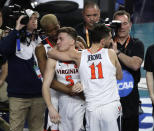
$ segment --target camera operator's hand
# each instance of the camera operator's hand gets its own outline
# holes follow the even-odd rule
[[[15,28],[16,30],[20,30],[26,25],[24,25],[20,23],[21,19],[25,17],[24,15],[21,15],[16,22],[16,26]]]

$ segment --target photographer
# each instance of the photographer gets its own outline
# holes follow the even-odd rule
[[[118,20],[121,21],[121,27],[119,28],[118,29],[117,33],[114,39],[115,43],[114,42],[113,48],[117,54],[119,60],[123,70],[123,77],[125,77],[124,70],[127,71],[127,75],[133,79],[133,85],[130,87],[124,87],[119,90],[122,92],[127,95],[123,95],[120,100],[122,105],[123,112],[122,123],[122,131],[138,131],[139,129],[139,99],[138,84],[140,80],[141,75],[140,71],[141,65],[143,61],[144,55],[144,46],[142,42],[139,39],[133,38],[129,35],[131,28],[132,24],[130,18],[130,14],[125,11],[121,10],[120,10],[116,12],[115,11],[113,18],[114,20]],[[125,82],[128,83],[129,80]]]
[[[9,99],[10,121],[10,131],[23,131],[24,125],[26,119],[27,117],[28,122],[28,126],[30,131],[43,131],[44,119],[44,113],[45,105],[42,97],[41,86],[42,88],[42,83],[41,79],[37,76],[37,70],[36,72],[34,68],[35,66],[34,51],[37,44],[40,43],[40,38],[33,33],[37,28],[38,17],[38,13],[31,10],[27,10],[27,15],[29,18],[28,24],[24,25],[20,23],[21,21],[25,16],[20,16],[16,23],[16,26],[14,30],[6,37],[2,40],[0,42],[0,53],[6,57],[8,61],[8,95]],[[26,34],[24,35],[20,32],[25,32]]]

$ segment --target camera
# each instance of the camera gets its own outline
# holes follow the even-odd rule
[[[21,6],[16,4],[12,5],[6,6],[3,8],[3,17],[5,25],[3,26],[6,26],[10,28],[14,28],[16,24],[16,20],[22,15],[26,15],[24,16],[26,17],[22,18],[21,23],[22,24],[26,25],[27,24],[29,20],[29,16],[27,14],[26,10],[21,8]]]
[[[116,36],[118,30],[121,26],[121,21],[117,20],[112,20],[110,23],[109,18],[106,18],[104,22],[106,26],[110,27],[112,30],[112,37]]]

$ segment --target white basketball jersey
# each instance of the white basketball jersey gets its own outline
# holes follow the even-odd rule
[[[80,77],[79,75],[77,66],[73,63],[66,63],[58,61],[57,60],[56,69],[56,77],[58,81],[66,85],[73,85],[79,81],[80,81]],[[59,100],[62,101],[66,101],[68,98],[68,101],[72,101],[76,99],[76,100],[80,100],[81,99],[77,96],[71,97],[69,95],[62,93],[60,93],[60,95]]]
[[[52,48],[49,44],[45,44],[44,46],[46,53],[46,55],[48,51],[53,48],[53,46]]]
[[[114,65],[112,64],[108,55],[108,49],[101,48],[97,53],[93,54],[88,50],[84,50],[82,51],[80,64],[79,71],[81,82],[83,84],[84,92],[86,99],[86,104],[87,110],[92,111],[96,109],[98,107],[109,103],[120,99],[119,97],[117,85],[116,76],[116,69]]]

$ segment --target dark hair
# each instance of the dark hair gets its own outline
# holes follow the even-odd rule
[[[129,23],[131,21],[130,14],[124,10],[120,10],[116,11],[113,15],[113,18],[114,20],[116,16],[119,16],[126,15],[128,18]]]
[[[95,24],[92,30],[91,35],[91,39],[93,43],[98,43],[102,40],[101,39],[108,37],[110,32],[111,32],[111,29],[104,24],[98,23],[100,24]]]
[[[88,1],[84,3],[83,11],[84,9],[85,11],[85,8],[93,7],[96,6],[99,10],[99,6],[97,5],[98,4],[92,1]]]
[[[77,33],[75,29],[71,27],[64,27],[60,28],[57,32],[57,34],[62,33],[66,33],[69,34],[76,42],[77,37]]]

